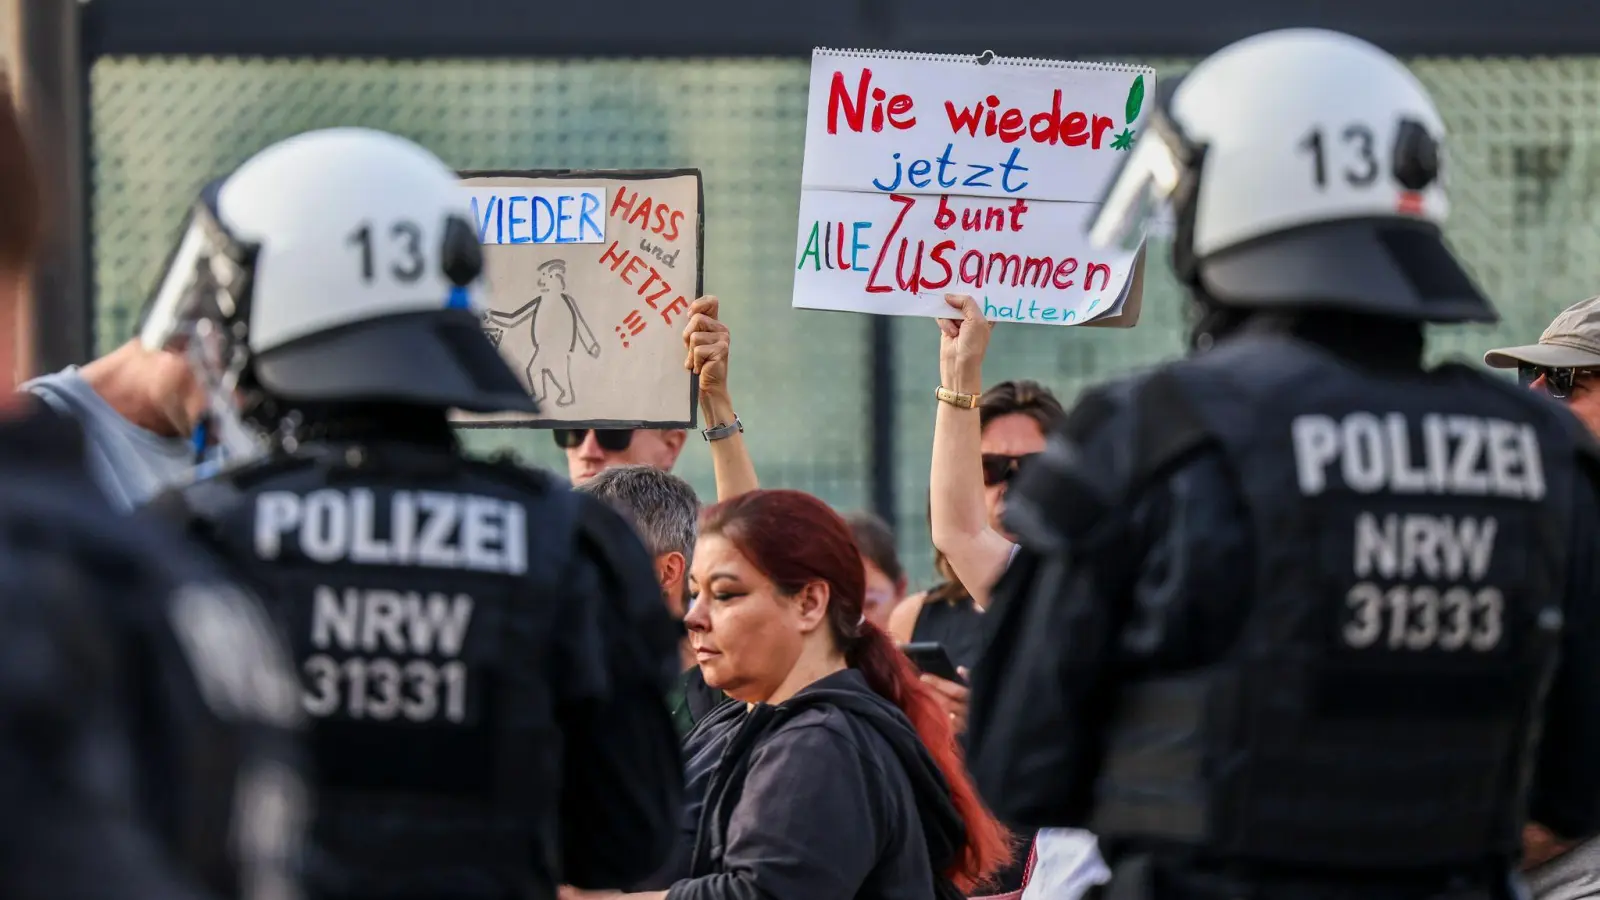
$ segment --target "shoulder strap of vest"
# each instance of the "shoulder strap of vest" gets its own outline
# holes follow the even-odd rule
[[[551,493],[560,487],[554,475],[544,470],[523,465],[509,454],[497,454],[487,459],[468,458],[463,461],[469,468],[484,473],[494,479],[536,496],[543,496]]]
[[[211,482],[226,482],[240,490],[245,490],[267,478],[316,465],[323,461],[324,457],[310,449],[303,447],[293,452],[277,452],[227,468],[208,478],[195,482],[195,486]]]
[[[1164,474],[1174,465],[1209,441],[1212,437],[1204,419],[1193,405],[1177,369],[1165,366],[1140,383],[1134,400],[1137,428],[1134,438],[1134,458],[1130,487],[1137,490]]]
[[[1027,544],[1042,550],[1058,549],[1063,543],[1084,541],[1110,517],[1187,456],[1212,438],[1201,415],[1191,406],[1178,374],[1169,366],[1149,374],[1089,391],[1076,405],[1060,432],[1051,439],[1045,451],[1021,474],[1006,513],[1007,527]]]
[[[1536,393],[1508,379],[1491,374],[1473,366],[1455,361],[1447,361],[1435,366],[1432,371],[1436,373],[1448,372],[1465,375],[1490,390],[1494,390],[1532,405],[1537,399]]]
[[[135,512],[139,517],[150,517],[166,523],[185,537],[198,542],[208,551],[216,551],[222,545],[218,520],[224,510],[236,502],[239,492],[234,485],[218,477],[167,490],[152,498]]]
[[[176,488],[166,490],[152,498],[139,509],[139,514],[155,517],[179,528],[185,533],[209,542],[215,541],[214,528],[222,516],[238,506],[242,494],[253,484],[267,477],[314,464],[314,459],[292,454],[276,454],[269,457],[252,461]]]

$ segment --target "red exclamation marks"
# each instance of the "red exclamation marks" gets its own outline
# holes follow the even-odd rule
[[[644,330],[646,323],[637,309],[626,315],[623,324],[628,327],[626,333],[621,325],[614,327],[622,341],[624,348],[630,347],[630,343],[628,339],[630,335],[635,336]]]

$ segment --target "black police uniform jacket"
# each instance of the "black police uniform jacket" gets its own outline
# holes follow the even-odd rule
[[[1357,347],[1343,352],[1283,334],[1242,334],[1203,354],[1089,393],[1008,496],[1008,522],[1023,548],[995,591],[987,653],[974,675],[969,747],[974,777],[998,816],[1024,825],[1091,827],[1113,864],[1138,856],[1190,870],[1368,872],[1375,880],[1477,872],[1503,882],[1519,851],[1523,812],[1566,836],[1600,830],[1600,558],[1592,545],[1599,525],[1593,444],[1572,416],[1550,400],[1466,367],[1370,366]]]
[[[158,501],[255,584],[287,635],[302,680],[318,795],[307,868],[308,893],[315,898],[406,897],[551,897],[561,882],[587,888],[621,887],[654,871],[669,850],[681,789],[678,743],[665,702],[677,660],[672,624],[660,598],[649,556],[627,523],[596,500],[573,492],[541,472],[462,458],[441,421],[439,439],[324,442],[222,474]]]
[[[297,731],[301,718],[287,655],[263,609],[207,558],[165,529],[141,526],[114,510],[87,474],[83,435],[76,422],[28,400],[29,413],[0,427],[0,580],[0,754],[0,897],[196,898],[202,890],[238,900],[287,900],[299,896],[294,868],[308,805]]]

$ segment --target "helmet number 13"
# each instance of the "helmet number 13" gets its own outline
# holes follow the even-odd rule
[[[1372,130],[1364,124],[1353,123],[1346,126],[1340,133],[1340,140],[1345,149],[1338,155],[1351,157],[1342,168],[1342,175],[1346,183],[1353,187],[1368,187],[1378,179],[1380,165],[1375,153],[1375,140]],[[1318,189],[1327,189],[1327,153],[1324,132],[1321,126],[1314,126],[1298,145],[1298,149],[1311,154],[1313,163],[1312,169],[1313,179]]]
[[[415,222],[401,220],[393,223],[387,231],[394,248],[394,257],[387,270],[394,279],[404,284],[410,284],[420,279],[425,272],[425,260],[422,248],[422,230]],[[363,222],[347,239],[347,243],[358,248],[360,252],[361,277],[364,283],[371,283],[375,276],[373,229],[370,222]]]

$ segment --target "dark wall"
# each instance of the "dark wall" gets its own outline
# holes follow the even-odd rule
[[[1321,26],[1352,32],[1402,55],[1461,54],[1519,55],[1600,52],[1600,19],[1590,4],[1568,0],[1197,0],[1148,0],[1114,3],[1067,0],[677,0],[622,0],[557,3],[523,0],[95,0],[84,8],[87,50],[91,54],[350,55],[354,56],[741,55],[802,55],[815,46],[888,48],[938,52],[978,52],[989,48],[1002,55],[1085,57],[1132,54],[1201,55],[1244,35],[1274,27]]]

